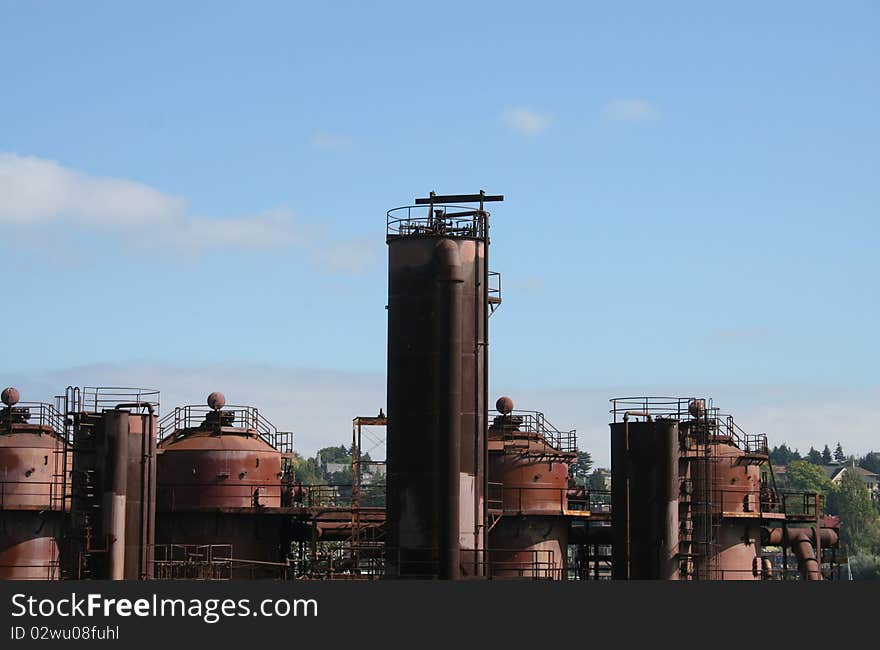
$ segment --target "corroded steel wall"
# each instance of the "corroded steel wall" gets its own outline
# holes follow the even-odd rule
[[[265,562],[283,562],[287,550],[281,548],[280,518],[262,517],[254,508],[281,507],[282,467],[281,453],[250,430],[225,427],[220,431],[195,429],[179,432],[159,443],[157,482],[158,486],[157,545],[230,545],[229,553],[234,560]],[[232,570],[232,577],[241,579],[278,577],[278,568],[256,564],[245,566],[245,562],[237,562]]]
[[[458,538],[460,549],[460,571],[466,575],[483,573],[483,525],[485,514],[485,421],[486,413],[484,375],[486,359],[486,287],[482,284],[485,267],[485,245],[482,240],[425,236],[389,236],[387,489],[388,503],[387,571],[389,575],[431,576],[442,574],[441,548],[448,544],[449,526],[444,514],[458,507]],[[461,305],[444,304],[436,250],[444,242],[453,242],[461,264]],[[460,400],[460,425],[458,485],[449,485],[449,430],[441,430],[440,424],[450,403],[450,392],[455,392]],[[448,359],[444,353],[451,341],[438,339],[438,321],[445,321],[451,308],[461,313],[455,348],[460,358],[460,373],[456,381],[441,382]]]
[[[63,482],[60,476],[55,476],[62,461],[57,455],[63,453],[64,443],[47,428],[24,425],[14,425],[13,433],[0,434],[0,579],[59,579],[59,551],[61,494]]]
[[[491,486],[499,485],[502,515],[489,534],[489,562],[491,578],[528,578],[563,579],[566,562],[569,524],[566,518],[569,466],[576,455],[562,453],[548,445],[540,436],[516,431],[499,432],[494,427],[490,429],[489,480]]]
[[[669,579],[678,577],[678,508],[679,489],[678,460],[679,454],[678,423],[672,419],[642,422],[618,422],[611,424],[612,490],[612,577],[616,579]]]

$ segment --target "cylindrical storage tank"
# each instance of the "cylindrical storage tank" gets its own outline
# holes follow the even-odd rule
[[[157,469],[158,499],[162,510],[175,510],[210,507],[228,508],[262,506],[277,507],[281,506],[281,453],[253,432],[225,433],[217,435],[207,430],[193,430],[182,435],[166,438],[160,442]]]
[[[679,454],[678,421],[662,419],[654,421],[630,421],[626,416],[625,421],[611,423],[612,525],[613,538],[612,557],[612,578],[617,579],[678,579],[679,529]]]
[[[239,420],[259,421],[256,410],[249,407],[231,407],[230,411],[209,411],[200,425],[188,421],[193,413],[200,413],[197,407],[184,407],[166,417],[182,419],[187,426],[167,433],[158,443],[156,545],[167,550],[174,544],[179,550],[185,547],[213,547],[212,556],[231,559],[231,578],[272,578],[280,576],[277,563],[285,561],[286,549],[281,548],[280,517],[262,517],[263,509],[280,507],[282,494],[282,454],[258,430]]]
[[[417,219],[404,222],[388,233],[389,263],[387,404],[387,537],[386,573],[391,576],[430,577],[454,577],[484,574],[485,470],[486,397],[485,392],[487,303],[486,282],[486,239],[483,218],[477,215],[466,228]],[[457,554],[459,567],[451,566]]]
[[[563,579],[567,558],[569,522],[566,517],[569,467],[577,455],[553,448],[538,434],[518,430],[518,416],[506,417],[498,417],[489,431],[489,473],[490,495],[496,496],[500,490],[501,517],[490,530],[488,547],[490,578]]]
[[[28,405],[14,406],[18,398],[0,412],[0,579],[31,580],[59,579],[61,518],[64,485],[63,474],[66,446],[63,438],[43,418],[52,408],[47,405]],[[10,394],[4,390],[4,399]]]
[[[703,460],[691,460],[691,471],[694,509],[693,516],[696,529],[710,530],[706,549],[696,549],[694,567],[697,577],[701,579],[730,580],[753,580],[761,578],[753,570],[753,560],[761,555],[760,520],[748,515],[759,511],[760,480],[760,466],[740,461],[746,455],[741,449],[725,441],[708,443],[708,452]],[[704,521],[710,511],[713,521]]]

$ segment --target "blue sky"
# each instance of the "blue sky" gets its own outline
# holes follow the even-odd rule
[[[429,8],[412,3],[153,3],[140,7],[111,3],[0,2],[0,272],[5,279],[0,383],[21,385],[41,400],[69,383],[159,383],[166,407],[223,387],[232,401],[266,402],[279,425],[300,432],[304,451],[347,438],[350,416],[376,410],[384,395],[386,277],[384,211],[431,191],[504,193],[506,201],[493,208],[492,266],[504,275],[505,303],[492,320],[492,393],[511,392],[521,407],[543,409],[558,426],[577,426],[599,459],[607,458],[606,398],[629,393],[710,394],[751,428],[803,446],[841,440],[855,452],[879,446],[880,386],[877,375],[880,106],[880,7],[870,2],[777,4],[603,3],[447,3]]]

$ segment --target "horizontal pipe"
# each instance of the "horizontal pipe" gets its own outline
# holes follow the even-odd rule
[[[785,545],[790,547],[798,561],[798,567],[805,580],[824,580],[821,571],[820,561],[816,556],[815,549],[816,536],[814,528],[800,528],[788,529],[777,528],[769,530],[765,528],[762,532],[763,543],[767,545]],[[832,529],[825,528],[819,530],[819,539],[821,546],[833,546],[837,544],[839,539],[838,534]]]

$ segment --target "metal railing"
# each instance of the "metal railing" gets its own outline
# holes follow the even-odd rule
[[[37,509],[52,511],[59,511],[63,509],[62,495],[65,491],[65,483],[60,477],[56,480],[50,481],[30,481],[26,480],[16,481],[7,480],[0,481],[0,510]]]
[[[719,437],[726,437],[736,446],[748,454],[765,455],[769,453],[768,443],[766,434],[749,434],[736,423],[732,415],[721,413],[719,408],[712,406],[711,401],[693,397],[625,397],[611,399],[612,407],[610,411],[614,423],[620,422],[629,417],[639,418],[668,419],[680,421],[695,419],[689,410],[692,403],[698,401],[702,403],[702,412],[701,419],[705,422],[709,433]]]
[[[65,420],[63,415],[51,404],[40,402],[19,402],[12,407],[2,409],[6,417],[0,419],[0,433],[11,433],[13,424],[26,424],[34,426],[49,427],[58,437],[64,437],[65,431]]]
[[[500,430],[504,439],[516,439],[516,432],[528,433],[538,435],[550,446],[560,452],[571,453],[577,451],[576,430],[564,431],[559,430],[546,420],[543,412],[533,411],[515,410],[510,413],[497,417],[493,426],[495,435]]]
[[[206,419],[212,414],[217,413],[218,422],[225,426],[253,431],[263,440],[282,453],[292,453],[294,448],[294,436],[292,432],[279,431],[276,426],[263,416],[255,406],[228,406],[219,411],[215,411],[208,406],[198,405],[188,405],[175,408],[158,422],[158,440],[161,441],[172,436],[176,438],[182,437],[191,429],[209,428],[213,425]]]
[[[486,212],[482,213],[472,207],[442,204],[436,204],[432,206],[426,205],[404,206],[387,211],[386,232],[387,237],[398,236],[439,236],[455,238],[486,239]],[[467,216],[458,216],[459,211]]]
[[[130,387],[68,387],[66,395],[56,399],[66,401],[66,414],[84,412],[99,413],[104,410],[116,408],[121,403],[142,405],[146,407],[149,403],[153,407],[155,414],[159,415],[160,399],[160,392],[154,389]]]

